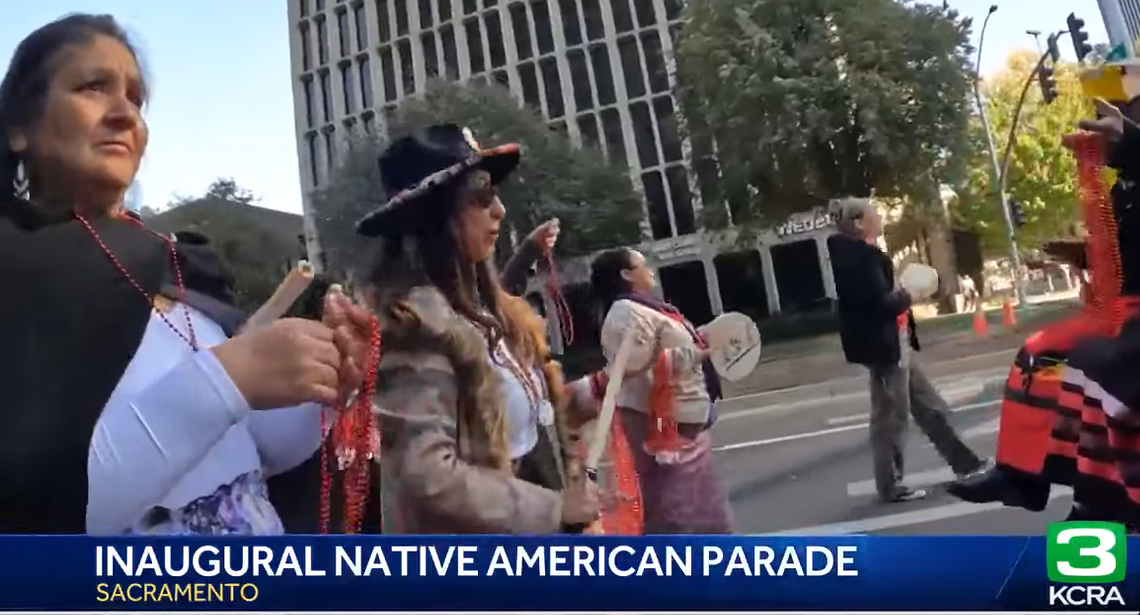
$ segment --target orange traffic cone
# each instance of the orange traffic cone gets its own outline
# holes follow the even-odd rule
[[[985,337],[988,333],[988,324],[986,320],[984,308],[981,302],[978,301],[975,311],[973,323],[973,329],[977,337]]]
[[[1007,298],[1003,303],[1002,309],[1003,317],[1003,326],[1007,329],[1014,329],[1017,325],[1016,315],[1013,307],[1010,301]]]

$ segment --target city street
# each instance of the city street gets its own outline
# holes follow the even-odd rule
[[[880,504],[875,496],[867,429],[869,401],[865,393],[852,391],[831,397],[817,396],[765,405],[763,395],[726,400],[714,432],[715,464],[729,491],[740,534],[796,533],[809,534],[867,533],[882,534],[1030,534],[1043,532],[1047,522],[1065,517],[1071,501],[1067,492],[1057,489],[1048,509],[1041,515],[995,505],[966,504],[944,493],[940,487],[954,476],[918,428],[911,422],[906,453],[907,485],[928,490],[927,499],[911,503]],[[992,457],[996,446],[1000,385],[1007,367],[935,380],[954,410],[952,421],[976,453]]]

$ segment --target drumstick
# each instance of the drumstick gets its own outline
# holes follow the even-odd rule
[[[314,270],[309,262],[301,260],[287,275],[267,302],[260,307],[246,322],[245,329],[250,329],[268,325],[284,315],[308,288],[314,277]]]
[[[607,384],[596,425],[595,433],[588,450],[585,464],[587,476],[592,480],[597,481],[597,468],[607,444],[610,429],[616,409],[616,397],[625,374],[625,367],[636,344],[636,330],[633,326],[625,331],[614,360],[610,368]]]

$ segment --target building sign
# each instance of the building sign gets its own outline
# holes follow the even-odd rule
[[[779,238],[791,237],[834,226],[838,221],[838,213],[821,210],[791,215],[784,223],[775,227],[775,233]]]
[[[696,234],[658,242],[651,246],[648,255],[659,265],[677,262],[694,260],[700,258],[702,251],[699,238]]]

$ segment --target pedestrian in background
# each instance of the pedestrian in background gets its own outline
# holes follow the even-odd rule
[[[948,422],[950,408],[926,375],[917,356],[919,346],[909,292],[896,286],[894,268],[890,257],[875,244],[882,233],[882,217],[868,200],[852,199],[844,202],[839,213],[838,232],[827,240],[836,284],[842,346],[848,362],[868,367],[870,377],[871,409],[870,429],[875,482],[879,498],[885,502],[913,501],[927,496],[924,490],[907,488],[903,483],[905,438],[909,413],[958,476],[969,476],[990,466],[964,443]]]

